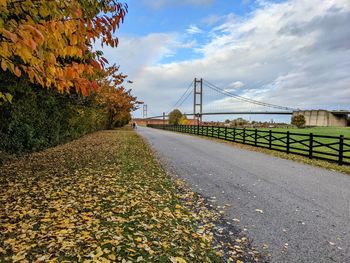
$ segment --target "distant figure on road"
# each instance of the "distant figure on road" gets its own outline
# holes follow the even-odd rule
[[[134,121],[132,124],[133,129],[137,129],[136,123]]]

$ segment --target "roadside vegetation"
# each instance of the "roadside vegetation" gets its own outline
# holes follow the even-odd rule
[[[215,236],[215,220],[220,219],[221,214],[206,208],[204,200],[186,188],[182,182],[170,180],[153,156],[152,152],[136,133],[127,129],[97,132],[72,142],[22,157],[11,157],[1,166],[0,189],[0,205],[1,209],[0,224],[0,262],[179,262],[249,262],[262,261],[257,251],[249,247],[248,239],[238,234],[230,237],[223,242]],[[217,236],[224,235],[221,229]]]
[[[189,125],[190,123],[190,122],[185,114],[183,114],[179,109],[175,109],[169,113],[169,118],[168,120],[169,124],[176,125]]]
[[[103,53],[92,48],[97,39],[103,45],[116,47],[119,41],[113,34],[123,21],[127,11],[127,6],[114,0],[70,1],[1,0],[0,5],[0,147],[0,151],[20,154],[37,151],[63,143],[97,130],[108,129],[125,125],[131,118],[130,113],[138,103],[130,91],[124,88],[123,84],[127,76],[120,73],[116,65],[108,65],[108,61],[103,57]]]

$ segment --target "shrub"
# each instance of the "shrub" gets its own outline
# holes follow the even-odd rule
[[[292,118],[291,124],[297,126],[299,128],[301,128],[305,126],[306,121],[304,115],[294,115]]]
[[[92,96],[84,97],[75,93],[67,94],[61,94],[56,91],[43,89],[27,82],[24,80],[18,81],[13,81],[0,73],[0,81],[4,86],[12,87],[13,100],[12,103],[6,102],[0,106],[0,149],[10,153],[26,153],[40,150],[60,144],[79,137],[90,132],[105,128],[106,124],[106,114],[105,109],[98,105]]]
[[[181,117],[182,119],[182,114],[180,110],[176,109],[174,109],[171,113],[170,111],[169,118],[169,124],[174,125],[178,125],[180,121]]]
[[[182,115],[182,117],[180,119],[179,124],[184,125],[189,125],[190,123],[190,121],[188,119],[186,115]]]

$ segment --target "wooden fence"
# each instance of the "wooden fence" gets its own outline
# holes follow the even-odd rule
[[[157,125],[148,125],[148,127],[198,135],[216,138],[234,142],[246,144],[258,147],[261,147],[288,153],[289,154],[295,154],[305,156],[311,159],[318,159],[336,162],[340,165],[350,165],[350,138],[346,138],[342,135],[338,136],[330,136],[318,135],[311,133],[307,134],[267,130],[252,129],[209,126],[183,125],[165,125],[159,124]]]

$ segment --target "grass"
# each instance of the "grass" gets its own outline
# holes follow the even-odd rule
[[[213,249],[216,244],[212,221],[218,219],[217,212],[208,210],[198,196],[188,190],[178,181],[172,181],[157,162],[149,148],[135,132],[127,130],[101,131],[72,142],[40,152],[21,157],[9,157],[0,164],[0,233],[0,262],[171,262],[175,263],[194,262],[222,262],[225,258],[228,262],[245,261],[252,262],[260,256],[244,242],[230,244],[232,249],[223,253],[221,249]]]
[[[287,151],[287,131],[290,131],[289,152],[309,156],[310,135],[311,131],[313,134],[313,158],[325,158],[331,161],[338,161],[339,151],[339,135],[345,135],[343,151],[344,149],[344,162],[350,163],[350,128],[307,128],[303,129],[271,129],[271,139],[272,141],[271,148],[275,150]],[[255,129],[246,128],[243,132],[243,128],[227,128],[228,133],[227,136],[227,140],[253,145],[255,145]],[[225,138],[224,131],[225,128],[213,127],[209,127],[207,132],[207,127],[201,127],[199,133],[212,137],[224,139]],[[257,129],[257,139],[256,146],[269,148],[269,129]],[[194,133],[197,133],[197,127],[194,125]],[[328,136],[328,138],[322,137],[323,136]]]
[[[229,141],[224,139],[224,132],[222,128],[220,135],[220,138],[218,138],[217,133],[217,128],[214,132],[214,137],[210,137],[205,136],[206,132],[204,130],[204,136],[199,135],[203,138],[229,144],[239,148],[263,153],[282,158],[316,166],[324,168],[329,170],[341,172],[350,175],[350,165],[345,165],[339,166],[336,162],[332,162],[324,160],[314,159],[310,159],[306,157],[294,154],[287,154],[287,153],[254,146],[254,145],[245,144],[241,143],[243,141],[241,135],[237,136],[238,142]],[[320,131],[327,132],[327,130],[331,130],[333,128],[311,128],[315,131]],[[341,128],[337,129],[337,132],[348,131],[349,127],[345,128]],[[306,133],[312,129],[306,128],[308,129],[295,129],[298,130],[302,130]],[[265,132],[265,134],[268,134],[269,129],[265,129],[261,132]],[[253,136],[254,132],[252,130],[249,135]],[[284,129],[278,129],[278,131],[287,131]],[[232,134],[227,137],[232,140]],[[188,133],[186,134],[197,136],[197,135]],[[343,149],[349,150],[348,146]],[[337,134],[335,130],[332,135]],[[349,157],[349,152],[345,155]],[[347,142],[349,145],[350,137]],[[284,145],[280,148],[285,149]],[[209,136],[211,135],[210,129],[209,131]],[[277,137],[282,135],[276,135]],[[323,141],[327,143],[327,140]],[[322,149],[326,151],[328,149]],[[300,145],[303,147],[305,145]],[[250,140],[253,138],[249,138]],[[275,129],[272,130],[275,131]]]
[[[274,128],[270,129],[273,131],[284,132],[289,131],[293,133],[309,134],[312,133],[316,135],[337,136],[343,135],[347,138],[350,138],[350,127],[307,127],[305,128]],[[270,130],[268,129],[267,129],[259,128],[259,130]]]

